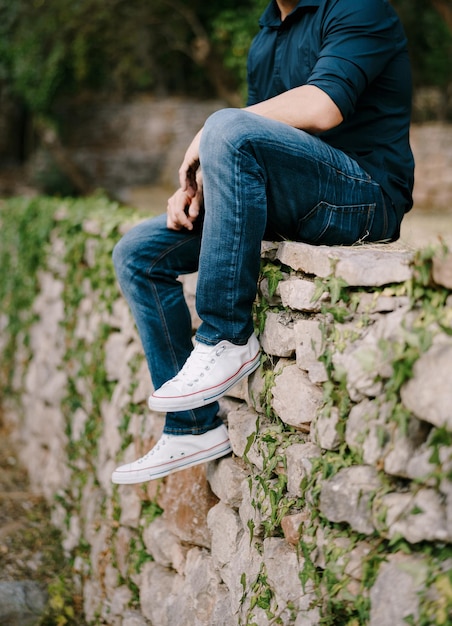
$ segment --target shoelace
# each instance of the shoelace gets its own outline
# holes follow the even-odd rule
[[[140,464],[146,461],[151,457],[164,446],[165,446],[169,439],[170,439],[170,435],[163,434],[155,446],[142,457],[137,460],[136,463]]]
[[[223,353],[226,349],[226,345],[222,345],[218,347],[207,347],[198,343],[190,356],[177,376],[174,380],[182,379],[189,386],[193,386],[193,384],[199,382],[200,378],[204,377],[205,373],[209,371],[216,361]]]

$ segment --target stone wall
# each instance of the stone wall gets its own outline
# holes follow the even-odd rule
[[[452,255],[443,250],[415,252],[397,246],[316,247],[288,242],[263,245],[263,265],[256,310],[256,325],[263,350],[262,367],[221,402],[222,415],[228,424],[234,455],[145,485],[115,487],[109,480],[114,467],[144,453],[161,434],[163,417],[145,408],[151,386],[134,324],[113,279],[109,255],[125,220],[137,219],[116,206],[83,214],[65,201],[56,207],[54,228],[39,269],[39,293],[33,303],[31,325],[17,336],[12,394],[4,403],[33,486],[52,504],[52,522],[63,532],[65,552],[74,560],[74,582],[83,594],[86,623],[116,626],[361,625],[449,624],[452,619],[452,392],[450,381],[452,362]],[[196,275],[183,279],[195,329],[198,319],[193,309]],[[0,346],[4,349],[9,336],[4,329]]]

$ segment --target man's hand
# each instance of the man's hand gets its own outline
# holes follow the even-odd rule
[[[197,173],[199,168],[199,148],[202,132],[202,128],[194,138],[186,152],[181,166],[179,170],[179,181],[181,190],[186,193],[188,197],[193,198],[197,195],[198,187]]]
[[[203,205],[202,176],[199,167],[199,147],[202,130],[202,128],[194,138],[186,152],[179,173],[180,188],[168,199],[167,212],[167,228],[174,230],[181,230],[185,228],[188,230],[193,230],[193,225],[197,218]]]
[[[188,230],[193,230],[193,225],[199,214],[203,203],[202,180],[199,172],[195,180],[196,188],[196,192],[193,197],[186,191],[180,188],[168,199],[167,212],[167,228],[174,230],[181,230],[185,228]]]

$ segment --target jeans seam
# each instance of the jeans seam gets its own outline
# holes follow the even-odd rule
[[[380,186],[359,164],[355,159],[339,149],[334,148],[320,139],[317,140],[334,154],[336,150],[346,157],[360,168],[365,175],[366,176],[361,176],[349,173],[339,168],[330,162],[326,161],[322,158],[320,158],[314,153],[309,154],[311,161],[318,163],[336,173],[356,182],[368,184],[378,187]],[[265,138],[260,138],[260,142],[263,147],[278,147],[286,153],[290,147],[290,143],[279,143],[275,141],[270,142],[265,140]],[[249,142],[249,138],[244,138],[242,142],[237,146],[226,140],[231,147],[239,151]],[[294,145],[294,151],[300,153],[299,147]]]
[[[156,257],[152,263],[150,263],[146,270],[146,274],[149,278],[151,272],[158,263],[169,254],[175,250],[185,245],[190,240],[194,239],[195,236],[190,237],[188,234],[186,239],[175,243],[167,248],[163,251]],[[188,274],[193,272],[184,272]],[[177,275],[182,275],[182,272],[179,274]]]

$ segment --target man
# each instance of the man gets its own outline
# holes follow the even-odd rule
[[[127,484],[153,479],[224,455],[231,451],[227,430],[218,416],[218,398],[259,365],[259,346],[253,331],[251,314],[259,271],[261,240],[286,238],[315,244],[346,245],[362,242],[397,240],[402,216],[412,207],[413,161],[409,143],[411,89],[409,61],[402,26],[387,0],[272,0],[260,21],[261,30],[253,41],[248,58],[249,100],[246,109],[225,109],[212,115],[190,145],[179,171],[180,189],[168,200],[167,215],[140,223],[121,240],[114,252],[116,272],[138,327],[155,389],[149,399],[150,409],[166,412],[164,432],[156,446],[140,460],[117,468],[112,481]],[[197,308],[201,321],[193,350],[190,317],[177,276],[198,270]]]

